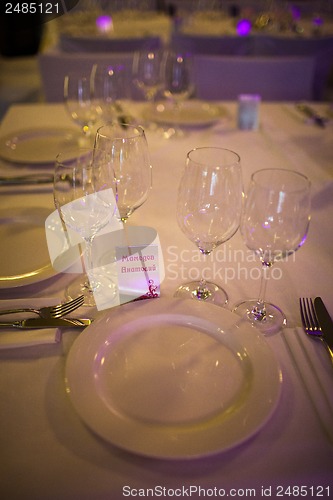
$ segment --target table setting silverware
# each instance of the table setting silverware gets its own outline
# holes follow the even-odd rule
[[[326,124],[328,123],[329,119],[321,115],[316,111],[308,105],[302,103],[298,103],[297,105],[296,103],[296,108],[302,113],[312,120],[314,124],[322,128],[325,128]]]
[[[53,174],[45,174],[39,173],[37,174],[30,174],[18,176],[0,176],[0,186],[26,185],[53,184]]]
[[[52,319],[60,318],[72,312],[82,305],[84,301],[84,297],[85,296],[81,295],[76,298],[67,302],[59,304],[52,306],[43,307],[38,309],[32,308],[24,308],[4,309],[0,310],[0,315],[14,314],[19,313],[26,312],[30,312],[38,315],[42,318],[49,319],[54,318]]]
[[[300,303],[301,317],[304,331],[313,338],[319,340],[323,343],[327,350],[333,364],[333,322],[321,298],[317,296],[314,301],[310,298],[300,298]]]
[[[84,328],[92,323],[93,320],[88,318],[27,318],[29,319],[18,320],[10,322],[0,322],[0,329],[3,328],[32,329],[55,328],[70,328],[75,327]]]

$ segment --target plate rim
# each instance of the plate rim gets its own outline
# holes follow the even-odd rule
[[[89,373],[90,364],[87,368],[82,358],[82,352],[92,360],[96,355],[94,344],[104,340],[106,335],[112,335],[112,330],[117,331],[118,326],[125,313],[129,316],[137,311],[144,314],[155,308],[152,304],[159,304],[156,309],[164,309],[166,314],[175,314],[168,312],[176,304],[175,308],[194,310],[195,315],[201,319],[201,313],[207,308],[204,314],[208,314],[210,319],[213,312],[221,319],[223,315],[229,316],[230,328],[242,319],[235,314],[226,309],[209,304],[199,304],[190,299],[173,299],[162,297],[156,299],[125,304],[116,308],[96,319],[92,325],[86,328],[75,341],[66,360],[65,377],[66,391],[76,411],[83,422],[96,434],[109,443],[119,448],[135,454],[159,459],[189,459],[209,456],[227,451],[246,441],[258,432],[268,422],[275,410],[279,401],[282,388],[282,374],[280,366],[272,350],[260,332],[247,323],[245,328],[253,330],[256,341],[264,347],[264,351],[269,354],[271,363],[267,369],[271,370],[271,375],[275,380],[275,386],[272,391],[269,402],[263,410],[263,416],[259,422],[251,427],[250,431],[246,431],[237,439],[226,445],[214,445],[214,449],[199,449],[195,451],[178,449],[169,453],[160,449],[154,449],[155,445],[153,441],[147,445],[143,439],[136,443],[122,443],[121,433],[125,433],[121,423],[118,427],[119,434],[116,439],[100,429],[98,422],[94,421],[93,410],[88,411],[91,415],[87,415],[79,393],[78,384],[74,379],[77,366],[79,367],[79,377],[92,377]],[[148,438],[154,437],[154,429],[149,429]],[[110,332],[106,327],[109,322],[112,326]],[[85,385],[85,399],[87,396],[87,385]],[[103,415],[99,418],[107,419],[107,415]],[[139,429],[140,424],[133,424]],[[213,427],[213,438],[216,431]],[[95,330],[92,336],[91,329]],[[98,387],[94,391],[98,393]],[[217,319],[211,321],[216,323]],[[103,327],[98,331],[99,326]],[[80,373],[81,369],[85,373]]]
[[[163,113],[160,113],[154,109],[154,110],[147,109],[143,112],[144,118],[148,119],[153,120],[158,124],[171,125],[176,123],[180,126],[187,127],[205,127],[213,124],[224,117],[225,113],[224,108],[217,104],[197,99],[189,99],[182,104],[185,105],[199,105],[203,109],[205,105],[216,111],[216,116],[207,117],[207,119],[203,120],[178,120],[176,121],[172,119],[167,120],[163,118]],[[171,104],[167,101],[160,101],[155,103],[156,107],[160,104],[167,105],[167,106]]]
[[[6,154],[9,148],[5,143],[14,137],[29,133],[31,133],[47,135],[47,133],[56,132],[61,133],[61,131],[64,133],[71,133],[73,137],[77,136],[79,139],[80,135],[74,127],[68,126],[44,126],[46,127],[39,126],[35,126],[37,127],[32,127],[15,130],[0,137],[0,158],[8,162],[20,165],[24,164],[31,165],[49,165],[54,163],[55,159],[53,156],[46,160],[36,159],[16,159],[11,156]]]
[[[24,273],[2,276],[0,274],[0,289],[7,289],[39,283],[55,276],[58,274],[53,267],[51,261],[48,263],[30,271]],[[2,215],[2,213],[7,211],[4,209],[0,209],[0,226],[2,225],[1,220],[7,218],[16,219],[13,213],[13,209],[17,211],[22,210],[21,219],[17,219],[17,223],[23,223],[23,219],[29,219],[29,215],[26,213],[27,207],[17,206],[19,207],[12,207],[10,212],[7,217]],[[49,211],[46,207],[34,207],[28,207],[28,210],[33,209]],[[45,229],[44,225],[40,225],[41,229]],[[15,220],[11,221],[15,225]],[[39,227],[39,224],[35,225]]]

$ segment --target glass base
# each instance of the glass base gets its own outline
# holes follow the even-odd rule
[[[262,316],[255,312],[255,308],[259,302],[255,299],[251,299],[235,304],[232,310],[233,312],[247,320],[254,326],[259,329],[262,333],[267,335],[276,333],[286,326],[286,317],[280,308],[270,303],[265,302],[265,308],[266,314]]]
[[[92,288],[86,275],[81,275],[69,284],[65,291],[66,299],[73,299],[80,295],[84,295],[84,301],[83,306],[96,307],[95,297],[99,305],[106,303],[110,305],[117,295],[117,288],[114,282],[107,276],[101,276]]]
[[[212,303],[219,306],[224,307],[228,304],[228,296],[226,292],[220,287],[214,283],[210,282],[205,282],[204,284],[200,281],[194,281],[192,282],[186,283],[180,286],[175,293],[174,296],[178,298],[189,298],[206,302]]]
[[[84,276],[80,275],[68,285],[65,291],[65,295],[66,299],[73,299],[81,295],[85,296],[84,297],[84,301],[83,306],[94,307],[96,306],[92,289],[91,288],[87,276],[83,275]]]

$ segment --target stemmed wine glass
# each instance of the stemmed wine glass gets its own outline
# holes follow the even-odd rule
[[[90,74],[73,72],[65,76],[64,83],[64,99],[67,110],[73,121],[80,125],[83,134],[80,146],[87,147],[90,145],[91,131],[92,127],[102,115],[102,110],[98,101],[94,97]]]
[[[98,129],[95,139],[95,147],[106,152],[109,156],[109,166],[115,181],[115,188],[117,205],[120,219],[122,222],[126,222],[130,215],[146,201],[151,188],[152,176],[152,170],[147,142],[143,128],[139,126],[114,123],[110,125],[104,125]]]
[[[158,49],[151,49],[147,48],[135,53],[133,61],[133,82],[144,94],[147,101],[152,104],[158,91],[162,87],[161,74],[162,51]]]
[[[71,241],[70,233],[71,229],[80,236],[79,240],[84,241],[85,247],[83,254],[83,267],[87,275],[83,284],[81,276],[71,284],[67,290],[68,298],[73,298],[81,294],[85,296],[84,305],[95,306],[94,294],[99,292],[103,286],[102,278],[96,276],[93,267],[92,245],[95,237],[100,230],[107,225],[116,213],[116,203],[114,193],[114,181],[107,166],[107,156],[105,152],[92,149],[79,149],[69,153],[57,155],[54,174],[54,202],[69,241]],[[107,282],[106,287],[109,293],[115,294],[114,283]]]
[[[92,69],[91,76],[91,85],[94,103],[97,104],[99,111],[102,115],[104,121],[109,122],[113,121],[118,114],[117,109],[118,105],[117,101],[125,84],[122,69],[116,65],[100,64],[95,64]]]
[[[174,125],[173,134],[171,130],[169,136],[176,135],[180,136],[183,135],[178,123],[182,104],[193,93],[194,87],[192,81],[192,74],[191,70],[192,64],[192,60],[191,55],[170,50],[165,53],[163,65],[164,85],[164,96],[171,100],[173,107]]]
[[[275,305],[265,302],[265,294],[269,271],[275,261],[287,257],[303,245],[306,239],[310,220],[310,181],[303,174],[293,171],[282,169],[268,169],[257,170],[252,176],[246,198],[245,207],[240,226],[243,239],[248,248],[253,251],[259,256],[262,266],[261,286],[258,299],[243,301],[235,305],[234,311],[247,319],[264,333],[276,333],[286,322],[286,318],[282,311]]]
[[[240,159],[238,154],[230,150],[214,147],[203,147],[191,150],[187,156],[185,169],[179,185],[177,205],[177,220],[180,228],[191,241],[196,244],[203,255],[209,255],[216,247],[230,239],[236,232],[239,226],[242,206],[242,179]],[[224,306],[228,300],[227,294],[221,287],[202,278],[201,280],[187,283],[180,286],[176,292],[176,297],[184,297],[213,302],[218,305]]]

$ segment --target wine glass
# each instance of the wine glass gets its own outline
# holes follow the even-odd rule
[[[235,305],[234,311],[247,319],[264,333],[269,334],[280,330],[286,323],[285,315],[278,307],[265,301],[265,294],[269,271],[275,261],[284,258],[293,253],[305,243],[310,221],[310,181],[303,174],[293,171],[282,169],[267,169],[257,170],[252,176],[246,198],[245,207],[241,220],[241,233],[247,247],[259,256],[262,266],[261,286],[258,299],[243,301]]]
[[[94,99],[93,90],[91,82],[91,74],[88,75],[74,72],[65,76],[64,83],[64,99],[67,110],[73,121],[80,125],[83,134],[80,146],[88,146],[90,144],[91,132],[92,127],[102,115],[102,110],[98,101]]]
[[[120,220],[126,222],[130,215],[146,201],[151,188],[152,172],[147,141],[142,127],[133,125],[115,123],[110,125],[104,125],[98,129],[95,139],[95,147],[106,152],[109,156],[109,165],[115,180],[116,199]]]
[[[54,174],[54,202],[57,209],[64,229],[70,242],[71,238],[70,231],[72,230],[80,236],[79,240],[85,242],[85,248],[83,254],[83,267],[87,275],[83,284],[80,278],[72,283],[67,290],[67,298],[73,298],[81,294],[85,296],[84,305],[95,306],[94,293],[99,293],[104,285],[101,279],[96,277],[93,266],[92,244],[97,233],[110,222],[111,218],[116,214],[116,205],[114,193],[114,181],[107,166],[107,156],[105,152],[92,149],[80,149],[69,153],[57,155]],[[106,285],[107,290],[115,293],[114,284],[109,282]]]
[[[171,100],[173,107],[174,126],[173,130],[170,130],[170,136],[175,135],[182,136],[183,134],[178,124],[180,116],[181,108],[183,102],[190,97],[194,90],[194,86],[192,82],[192,73],[191,75],[192,60],[191,56],[188,54],[172,51],[167,51],[165,55],[163,66],[164,84],[164,96]]]
[[[242,179],[240,159],[238,154],[230,150],[214,147],[203,147],[191,150],[187,156],[185,169],[179,185],[177,205],[177,220],[180,228],[191,241],[196,244],[203,255],[209,255],[216,247],[230,239],[236,232],[239,226],[242,206]],[[191,298],[211,302],[224,307],[228,300],[227,294],[218,284],[207,282],[203,277],[201,280],[187,283],[180,286],[176,292],[177,297]]]
[[[135,53],[133,61],[133,82],[143,93],[147,101],[152,104],[158,91],[162,87],[161,74],[162,51],[158,49],[151,49],[147,48]]]
[[[95,64],[93,67],[91,74],[91,83],[94,103],[97,104],[101,114],[106,122],[110,122],[114,120],[118,113],[117,109],[118,107],[117,101],[121,93],[121,89],[124,88],[125,82],[123,76],[123,69],[115,65]]]

